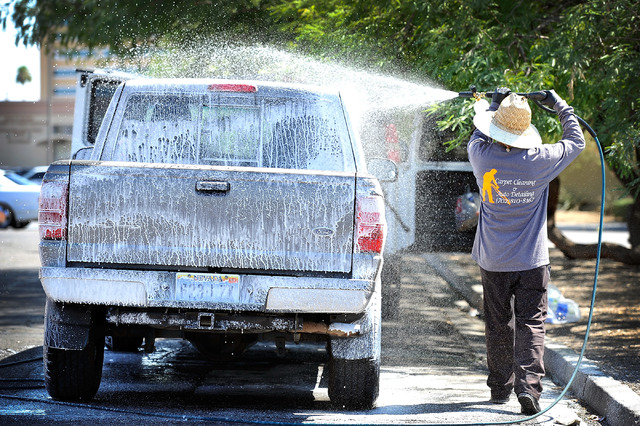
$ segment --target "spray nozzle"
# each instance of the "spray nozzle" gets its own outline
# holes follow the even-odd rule
[[[464,92],[459,92],[458,96],[461,97],[468,98],[472,98],[472,97],[477,101],[481,100],[483,97],[487,95],[485,92],[477,92],[477,89],[475,85],[471,85],[470,87],[470,91]]]
[[[476,86],[470,86],[470,91],[459,92],[457,96],[464,98],[474,98],[478,101],[484,97],[492,97],[495,92],[478,92]],[[536,102],[539,102],[547,98],[547,92],[543,91],[534,91],[536,92],[522,93],[516,93],[519,95]]]

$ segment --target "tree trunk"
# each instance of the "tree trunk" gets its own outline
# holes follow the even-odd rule
[[[549,199],[547,213],[547,224],[548,238],[567,258],[574,259],[595,259],[597,255],[597,244],[577,244],[567,239],[555,225],[555,214],[559,197],[560,182],[557,177],[550,183],[549,192]],[[630,241],[632,249],[616,244],[603,242],[601,246],[601,258],[607,258],[630,265],[636,265],[640,264],[640,224],[640,198],[637,198],[634,202],[628,222],[630,234]]]
[[[629,241],[632,248],[640,247],[640,197],[636,197],[627,218],[627,223],[629,231],[630,236]]]

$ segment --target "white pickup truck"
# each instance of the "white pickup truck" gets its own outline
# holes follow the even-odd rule
[[[329,398],[336,406],[351,409],[369,408],[375,405],[379,387],[381,320],[380,276],[386,232],[385,209],[379,182],[367,172],[363,153],[339,93],[295,85],[227,80],[135,79],[119,83],[105,114],[94,140],[68,160],[53,163],[44,177],[40,201],[40,278],[47,297],[45,320],[44,359],[46,389],[55,400],[90,400],[100,386],[105,336],[111,350],[135,349],[144,342],[146,350],[153,351],[155,338],[185,338],[210,356],[240,351],[259,339],[272,339],[281,353],[286,342],[327,341],[328,347]]]

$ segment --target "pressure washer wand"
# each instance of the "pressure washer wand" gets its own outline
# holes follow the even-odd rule
[[[519,95],[527,98],[531,100],[539,107],[545,111],[555,115],[555,110],[539,103],[548,97],[546,91],[535,91],[537,92],[521,93],[516,93]],[[462,98],[474,98],[479,100],[486,96],[487,97],[491,98],[495,92],[478,92],[475,85],[471,85],[469,91],[458,92],[458,96]],[[597,140],[597,136],[594,130],[580,117],[576,115],[577,120],[583,125],[592,136]]]
[[[457,96],[464,98],[475,98],[478,100],[485,96],[491,98],[495,92],[478,92],[475,86],[471,86],[470,91],[459,92]],[[543,91],[535,91],[537,92],[521,93],[516,93],[519,95],[527,98],[535,102],[543,101],[547,97],[547,93]]]

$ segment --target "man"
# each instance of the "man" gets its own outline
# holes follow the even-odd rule
[[[497,88],[490,106],[483,100],[476,103],[475,129],[468,144],[468,156],[483,196],[472,256],[481,269],[484,297],[485,328],[489,374],[487,384],[491,390],[491,403],[506,404],[513,390],[517,396],[524,414],[531,415],[540,412],[539,400],[542,390],[541,380],[545,373],[543,362],[545,323],[547,316],[547,286],[550,273],[546,226],[549,182],[560,174],[578,155],[585,147],[585,139],[572,108],[552,90],[546,91],[547,97],[541,103],[557,111],[563,130],[562,139],[554,144],[542,144],[538,131],[531,123],[531,111],[527,99],[511,92],[506,88]]]

